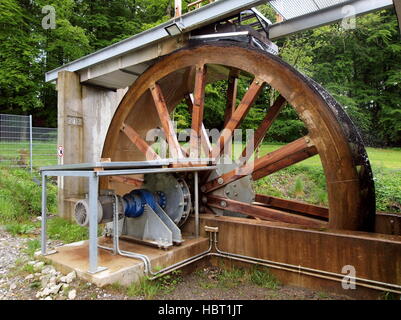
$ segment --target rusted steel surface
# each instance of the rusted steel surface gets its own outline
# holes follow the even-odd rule
[[[260,178],[312,155],[318,153],[322,162],[327,184],[329,204],[329,227],[340,229],[373,231],[375,218],[374,189],[370,166],[359,135],[346,114],[328,93],[312,80],[302,75],[277,57],[255,48],[251,48],[239,43],[221,42],[212,44],[204,44],[179,50],[163,58],[141,75],[128,91],[117,110],[107,134],[102,157],[108,157],[114,160],[142,160],[145,155],[136,153],[128,147],[125,140],[120,141],[119,130],[122,123],[128,124],[140,134],[145,131],[161,125],[165,129],[169,142],[169,147],[180,151],[174,139],[176,133],[170,130],[168,113],[187,95],[195,91],[190,75],[195,66],[208,64],[208,79],[221,79],[222,75],[228,76],[228,71],[234,68],[254,77],[253,83],[230,119],[218,143],[212,151],[212,155],[221,155],[222,147],[232,135],[232,131],[239,126],[265,82],[279,93],[295,110],[308,129],[308,136],[314,145],[291,153],[282,152],[282,160],[268,165],[268,158],[263,158],[259,169],[252,174],[254,179]],[[156,82],[160,86],[155,95],[153,87]],[[219,75],[217,70],[227,70]]]
[[[380,233],[394,235],[401,235],[401,214],[394,214],[390,213],[378,212],[375,217],[375,232]]]
[[[283,199],[276,197],[269,196],[265,195],[257,194],[255,198],[255,202],[258,202],[264,205],[270,206],[274,208],[283,209],[287,211],[309,215],[318,217],[328,219],[329,215],[329,211],[327,207],[320,206],[316,205],[313,205],[298,201]]]
[[[305,217],[278,210],[256,205],[244,203],[239,201],[232,200],[222,197],[211,195],[207,195],[207,206],[239,213],[267,220],[279,221],[287,223],[296,224],[313,227],[326,227],[328,223],[316,219]]]
[[[203,214],[200,221],[202,233],[205,226],[219,227],[219,240],[218,245],[221,250],[233,253],[290,264],[342,274],[343,266],[354,266],[356,273],[356,277],[394,284],[401,285],[401,236],[384,235],[364,232],[326,229],[315,229],[308,227],[303,228],[292,225],[269,221],[259,221],[248,219],[232,217],[219,217],[209,214]],[[326,287],[334,286],[341,290],[341,283],[333,282],[328,285],[326,280]],[[305,286],[304,280],[299,276],[297,285]],[[352,290],[344,290],[344,294],[354,295]],[[287,279],[295,275],[288,274]]]

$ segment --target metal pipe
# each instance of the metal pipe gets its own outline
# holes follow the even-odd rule
[[[41,219],[42,217],[41,224],[41,255],[45,255],[47,251],[46,234],[47,214],[47,191],[46,180],[46,176],[44,172],[41,173],[42,177],[42,185],[41,206],[42,204],[41,213]]]
[[[194,200],[195,218],[195,237],[198,238],[199,238],[199,198],[198,177],[198,173],[196,170],[194,173]]]
[[[114,196],[115,200],[113,204],[113,225],[115,229],[113,231],[113,247],[112,249],[104,246],[98,246],[100,247],[107,250],[111,250],[123,256],[127,256],[127,257],[139,259],[143,261],[145,270],[145,273],[148,273],[148,270],[150,270],[150,262],[149,258],[145,255],[130,252],[122,250],[120,250],[119,245],[119,241],[118,210],[118,198],[115,194]]]
[[[171,272],[179,268],[194,262],[203,258],[209,255],[212,248],[212,243],[213,243],[211,234],[210,232],[209,239],[209,248],[205,251],[199,254],[192,257],[186,259],[170,266],[163,269],[155,273],[151,272],[152,276],[154,277],[148,279],[153,280]]]
[[[345,275],[322,270],[309,268],[290,264],[252,257],[223,251],[218,248],[218,243],[217,232],[214,232],[214,240],[212,237],[212,232],[209,232],[209,248],[205,251],[199,254],[176,263],[157,272],[153,272],[150,259],[145,255],[135,253],[126,251],[120,250],[119,246],[118,221],[118,199],[115,195],[115,201],[113,205],[113,224],[114,228],[113,241],[113,248],[102,246],[98,247],[115,252],[123,256],[140,259],[144,262],[145,269],[145,273],[153,275],[148,280],[154,280],[175,270],[190,264],[208,256],[214,256],[223,257],[239,261],[268,267],[311,276],[334,281],[341,282],[343,281]],[[400,285],[391,284],[372,280],[355,277],[350,277],[354,282],[359,281],[358,285],[372,289],[401,294],[401,290],[395,290],[397,289],[401,289]],[[211,252],[213,245],[217,253]],[[195,226],[196,224],[196,208],[195,210]],[[199,227],[195,229],[199,231]],[[195,176],[195,183],[197,179]]]
[[[279,269],[283,269],[288,271],[329,279],[338,281],[342,281],[345,275],[326,271],[322,270],[309,268],[295,265],[268,260],[251,257],[243,255],[226,252],[219,249],[217,245],[217,233],[215,233],[214,238],[214,246],[217,252],[221,256],[225,256],[229,258],[241,259],[241,261],[247,262],[255,264],[268,265],[273,268]],[[401,289],[401,286],[393,284],[382,282],[361,278],[356,277],[352,277],[352,280],[357,281],[370,283],[378,285]],[[394,290],[362,283],[359,283],[358,285],[367,287],[396,293],[401,294],[401,291]],[[339,277],[342,279],[334,278],[334,277]]]
[[[118,215],[118,199],[115,194],[115,201],[113,204],[113,226],[117,229],[114,229],[113,238],[113,248],[108,247],[99,245],[100,248],[112,251],[115,249],[118,254],[132,258],[136,258],[141,260],[144,262],[145,270],[145,274],[150,274],[154,277],[148,278],[151,280],[155,279],[171,272],[179,268],[201,259],[209,254],[211,250],[213,242],[211,234],[209,236],[209,248],[205,251],[192,257],[183,260],[179,262],[165,268],[157,272],[152,272],[151,261],[146,255],[120,250],[119,246]]]
[[[99,179],[97,175],[93,174],[89,179],[89,273],[96,273],[98,270],[98,245],[97,241],[98,223],[98,181]]]
[[[33,164],[33,145],[32,128],[32,115],[29,115],[29,121],[30,137],[30,171],[32,174]]]

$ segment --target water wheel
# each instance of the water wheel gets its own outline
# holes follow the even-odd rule
[[[264,86],[269,86],[279,93],[278,97],[268,109],[254,136],[252,153],[261,143],[283,106],[287,104],[293,107],[308,131],[307,135],[256,159],[250,159],[250,152],[242,154],[243,163],[239,168],[229,164],[219,164],[219,171],[204,173],[200,180],[201,197],[206,210],[219,215],[232,214],[312,227],[373,231],[375,212],[374,186],[369,161],[358,132],[342,108],[321,86],[275,56],[257,48],[232,42],[216,42],[212,44],[201,44],[181,49],[160,59],[137,79],[128,90],[117,110],[107,133],[102,156],[117,161],[151,160],[161,158],[146,138],[149,130],[159,127],[164,131],[171,157],[180,158],[193,157],[193,150],[214,159],[221,157],[235,130],[240,126]],[[326,181],[329,208],[253,193],[252,181],[260,179],[315,155],[320,157]],[[225,127],[214,144],[206,138],[203,117],[205,106],[205,84],[223,80],[227,81],[227,107],[224,121]],[[183,149],[178,140],[170,115],[177,105],[185,100],[192,115],[190,150]],[[121,177],[115,180],[107,181],[108,187],[124,192],[141,181],[133,177]],[[251,82],[240,103],[236,105],[236,82],[241,77],[249,77]]]

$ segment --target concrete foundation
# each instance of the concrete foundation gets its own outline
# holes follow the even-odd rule
[[[113,254],[112,252],[104,249],[99,249],[99,265],[108,269],[95,274],[89,273],[88,241],[82,241],[65,245],[57,248],[57,253],[52,254],[44,257],[45,261],[52,264],[61,272],[65,273],[76,271],[78,277],[87,281],[91,282],[100,287],[114,283],[118,283],[122,285],[128,285],[141,279],[144,275],[144,263],[140,260]],[[163,250],[136,243],[123,240],[120,241],[120,249],[123,250],[143,254],[148,256],[151,262],[153,273],[160,269],[174,264],[203,252],[207,250],[209,245],[209,238],[188,238],[179,246],[175,246],[167,250]],[[103,237],[99,239],[99,245],[112,247],[112,239]]]

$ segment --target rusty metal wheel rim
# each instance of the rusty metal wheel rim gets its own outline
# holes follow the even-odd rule
[[[107,133],[102,156],[114,160],[144,160],[143,152],[124,152],[123,140],[126,147],[129,143],[121,128],[124,123],[137,130],[138,135],[143,137],[146,131],[162,124],[155,111],[155,104],[151,105],[152,89],[161,93],[170,92],[165,98],[165,106],[169,112],[188,94],[194,91],[194,84],[189,79],[189,73],[193,68],[211,65],[220,65],[245,72],[268,84],[280,93],[296,111],[308,129],[308,136],[320,156],[326,178],[329,204],[328,228],[371,231],[373,227],[375,211],[374,189],[370,165],[362,143],[357,131],[345,113],[332,97],[318,85],[275,56],[257,49],[242,46],[237,43],[217,43],[202,45],[181,49],[161,59],[140,76],[129,89],[118,108]],[[165,91],[165,87],[170,85],[174,88]],[[168,76],[174,76],[175,81],[171,81]]]

